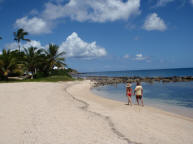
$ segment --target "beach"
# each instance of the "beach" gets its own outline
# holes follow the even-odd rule
[[[180,144],[184,143],[189,144],[193,144],[193,119],[180,115],[175,114],[147,106],[143,107],[135,105],[131,107],[125,103],[103,98],[96,95],[91,92],[90,89],[93,83],[87,80],[83,81],[63,82],[49,83],[45,82],[13,83],[4,83],[0,84],[0,144],[66,144],[64,143],[73,144],[135,144],[139,143],[146,144]]]

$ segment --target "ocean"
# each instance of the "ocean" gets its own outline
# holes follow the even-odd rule
[[[142,84],[144,91],[144,97],[143,95],[145,105],[151,106],[163,109],[164,110],[177,113],[177,114],[181,114],[186,116],[193,117],[193,82],[173,82],[167,83],[155,82],[151,84],[149,83],[144,83],[144,82],[140,84]],[[100,72],[93,72],[81,74],[81,77],[92,76],[112,76],[116,77],[123,76],[130,76],[151,77],[155,77],[159,76],[160,77],[181,76],[193,76],[193,68],[179,68],[177,69],[172,69],[150,70],[138,70],[122,71]],[[125,84],[119,84],[115,85],[110,85],[102,86],[95,88],[92,89],[93,93],[106,98],[124,102],[127,103],[127,98],[125,95]],[[136,85],[134,82],[132,86],[133,91]],[[132,97],[134,103],[136,103],[135,97]]]
[[[97,72],[92,72],[84,73],[80,74],[81,77],[90,76],[106,76],[115,77],[124,76],[122,77],[126,76],[129,77],[133,76],[148,77],[159,77],[157,76],[163,77],[180,76],[193,76],[193,68],[178,68],[174,69],[160,69],[144,70],[136,70],[120,71],[113,71]]]

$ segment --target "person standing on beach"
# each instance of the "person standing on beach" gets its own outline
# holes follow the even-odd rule
[[[139,98],[141,101],[142,106],[144,106],[143,101],[143,87],[141,86],[139,81],[137,81],[137,83],[134,93],[135,96],[136,94],[136,99],[139,106]]]
[[[131,105],[132,107],[132,99],[131,101],[132,91],[131,84],[129,82],[126,87],[126,96],[128,96],[128,105]]]

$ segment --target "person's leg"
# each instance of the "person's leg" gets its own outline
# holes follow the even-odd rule
[[[128,106],[130,104],[130,100],[128,95]]]
[[[143,102],[143,98],[141,96],[141,102],[142,106],[144,106]]]
[[[130,105],[132,106],[132,101],[130,96],[128,97]]]
[[[139,106],[139,100],[138,96],[136,96],[137,103]]]

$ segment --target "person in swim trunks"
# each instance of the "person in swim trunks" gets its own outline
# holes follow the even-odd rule
[[[139,106],[139,98],[141,101],[142,106],[144,106],[143,101],[143,87],[141,86],[139,81],[137,81],[137,83],[134,93],[135,96],[136,94],[136,100]]]
[[[131,105],[132,107],[132,99],[131,101],[132,91],[131,84],[129,82],[126,87],[126,95],[128,98],[128,105]]]

